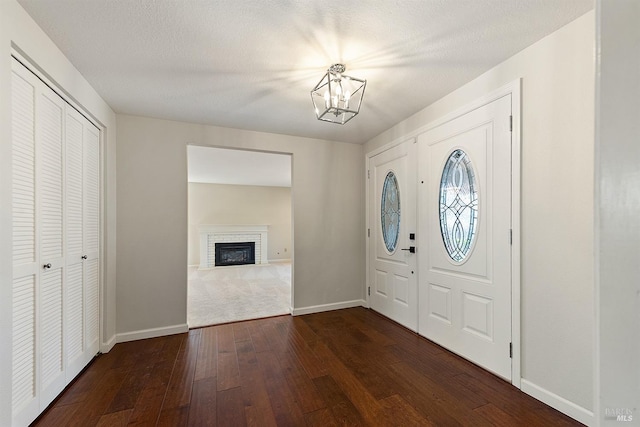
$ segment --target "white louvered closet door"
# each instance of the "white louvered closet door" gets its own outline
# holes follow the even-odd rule
[[[36,186],[35,177],[36,163],[35,108],[38,82],[34,75],[18,73],[14,66],[12,77],[12,162],[13,276],[12,319],[13,323],[12,338],[12,407],[14,423],[27,424],[26,417],[39,411],[39,406],[36,367],[36,349],[37,345],[35,331],[38,323],[36,305],[37,290],[39,286],[40,270],[36,249],[38,245],[38,231],[36,225]]]
[[[85,296],[83,276],[84,272],[83,263],[84,250],[83,237],[83,213],[84,209],[83,182],[83,118],[74,109],[67,109],[65,125],[66,133],[66,259],[67,263],[65,287],[66,291],[65,306],[66,365],[67,375],[72,377],[80,371],[85,364],[84,353],[86,342],[84,335],[85,324],[84,315],[84,302]]]
[[[99,130],[21,64],[13,59],[12,68],[12,163],[13,279],[12,416],[14,425],[27,425],[36,418],[97,353],[99,346],[99,225],[100,200],[99,157]]]
[[[42,268],[39,291],[37,295],[39,304],[40,356],[40,385],[42,393],[41,400],[50,401],[63,389],[66,383],[64,368],[63,341],[63,284],[64,266],[63,235],[64,228],[63,219],[64,182],[63,169],[63,145],[64,137],[63,130],[65,103],[60,97],[48,88],[41,85],[36,101],[36,197],[40,240],[39,249],[39,257]]]
[[[85,123],[84,130],[84,146],[83,153],[84,162],[83,177],[84,210],[83,219],[84,255],[85,325],[85,365],[95,356],[99,349],[99,288],[100,220],[100,153],[99,130],[84,118]]]
[[[66,256],[67,263],[65,288],[66,292],[66,302],[65,307],[67,378],[72,380],[98,351],[98,296],[99,284],[98,280],[99,228],[99,132],[93,125],[73,108],[67,108],[65,125],[66,133]]]
[[[12,405],[15,414],[30,413],[42,410],[65,386],[63,334],[63,286],[64,264],[63,235],[64,131],[63,127],[65,104],[63,100],[19,64],[14,64],[12,78],[12,131],[13,201],[12,205],[13,225],[13,340]]]

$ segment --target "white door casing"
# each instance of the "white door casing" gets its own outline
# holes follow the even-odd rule
[[[416,145],[414,140],[408,140],[369,159],[369,258],[370,307],[411,330],[417,331],[418,322],[417,265],[417,254],[409,251],[409,247],[416,247],[416,213],[415,200],[416,188],[415,155]],[[389,251],[383,239],[381,213],[383,186],[389,173],[393,174],[397,182],[399,192],[400,218],[398,239],[393,250]],[[414,234],[414,239],[410,240],[410,234]]]
[[[421,271],[420,284],[419,331],[422,335],[506,379],[512,379],[510,351],[512,316],[511,273],[511,127],[511,94],[499,99],[425,132],[418,137],[419,229],[423,239],[427,237],[423,250],[418,253]],[[446,250],[440,228],[439,200],[441,179],[445,163],[451,154],[458,149],[462,150],[470,160],[477,184],[478,196],[478,218],[475,238],[468,255],[459,262],[454,261]]]

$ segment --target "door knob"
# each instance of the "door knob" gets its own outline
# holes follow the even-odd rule
[[[44,265],[43,266],[44,269],[48,269],[51,268],[51,264],[49,263],[48,263]]]
[[[402,248],[401,250],[405,251],[409,251],[411,253],[415,253],[416,251],[416,250],[415,246],[411,246],[408,248]]]
[[[87,255],[83,255],[81,258],[84,260],[88,259],[87,258]]]

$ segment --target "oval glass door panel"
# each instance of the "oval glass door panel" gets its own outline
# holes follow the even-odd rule
[[[386,176],[383,184],[381,202],[381,222],[382,234],[385,246],[388,252],[393,253],[396,248],[398,240],[400,225],[400,197],[399,193],[398,182],[394,173],[390,171]]]
[[[443,242],[447,252],[451,259],[456,262],[462,262],[470,254],[475,239],[478,219],[478,196],[477,185],[473,168],[469,158],[463,150],[457,149],[450,155],[445,164],[441,178],[439,196],[439,208],[440,226]]]

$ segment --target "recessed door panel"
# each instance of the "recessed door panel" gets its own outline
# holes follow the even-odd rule
[[[440,321],[451,324],[451,289],[446,287],[434,284],[430,284],[429,289],[428,300],[429,304],[428,315]]]
[[[492,341],[493,339],[493,299],[482,296],[474,295],[469,293],[463,292],[462,311],[462,317],[463,319],[462,326],[465,331],[476,335],[479,337]]]
[[[394,275],[394,297],[395,301],[405,305],[409,305],[409,278],[402,276],[398,275]]]
[[[388,275],[386,271],[376,270],[375,281],[374,279],[375,286],[374,288],[376,293],[381,295],[385,297],[388,295],[387,290],[387,281]]]

